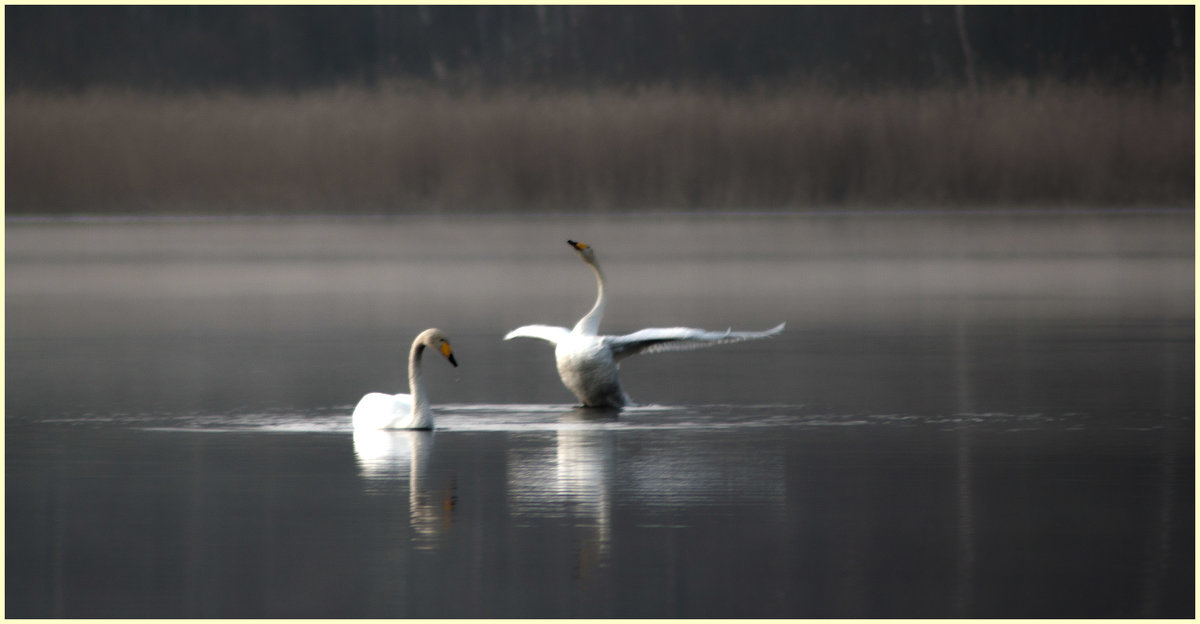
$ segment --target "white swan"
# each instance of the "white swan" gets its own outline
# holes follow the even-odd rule
[[[453,366],[458,367],[448,339],[439,329],[430,328],[424,331],[415,338],[411,347],[409,359],[409,386],[411,394],[399,394],[369,393],[360,400],[353,413],[352,421],[354,429],[432,429],[434,420],[433,413],[426,398],[421,377],[421,355],[426,347],[437,349]]]
[[[782,331],[785,324],[760,332],[709,331],[685,327],[644,329],[622,336],[597,335],[606,304],[605,278],[597,262],[593,248],[586,244],[568,240],[570,244],[595,273],[598,284],[598,296],[592,309],[569,331],[563,327],[543,325],[527,325],[513,330],[505,336],[505,340],[520,337],[537,338],[554,344],[558,372],[563,383],[586,407],[620,407],[630,405],[631,401],[621,387],[618,375],[618,366],[623,359],[636,354],[684,350],[774,336]]]

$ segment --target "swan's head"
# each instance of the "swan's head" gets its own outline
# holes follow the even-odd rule
[[[571,240],[567,240],[568,244],[578,252],[583,260],[589,264],[595,264],[596,261],[594,249],[588,244]]]
[[[449,339],[440,329],[432,328],[424,331],[418,336],[417,341],[421,344],[437,351],[447,359],[453,366],[457,367],[457,363],[453,353]]]

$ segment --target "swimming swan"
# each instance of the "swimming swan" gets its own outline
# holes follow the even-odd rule
[[[433,413],[426,399],[421,377],[421,356],[426,347],[437,349],[453,366],[458,367],[448,339],[439,329],[430,328],[424,331],[415,338],[411,347],[409,359],[409,386],[411,394],[399,394],[369,393],[360,400],[353,413],[352,421],[354,429],[432,429],[434,420]]]
[[[769,337],[781,333],[785,324],[760,332],[709,331],[685,327],[644,329],[622,336],[597,335],[606,304],[605,278],[597,262],[593,248],[586,244],[568,240],[569,244],[578,252],[582,260],[592,268],[598,283],[598,296],[592,309],[569,331],[563,327],[543,325],[527,325],[513,330],[505,336],[505,340],[521,337],[541,339],[554,344],[557,367],[562,383],[587,407],[620,407],[630,405],[631,401],[620,386],[618,367],[621,361],[632,355],[684,350]]]

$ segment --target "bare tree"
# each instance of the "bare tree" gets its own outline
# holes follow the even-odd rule
[[[964,58],[964,65],[966,81],[969,89],[975,91],[977,86],[974,57],[970,43],[965,23],[964,8],[962,5],[955,5],[955,17],[958,35],[960,40]]]

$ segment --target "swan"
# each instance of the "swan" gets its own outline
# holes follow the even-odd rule
[[[425,396],[421,375],[421,357],[426,346],[438,350],[453,366],[458,367],[449,340],[439,329],[431,328],[420,333],[413,341],[409,357],[409,386],[411,394],[397,394],[393,395],[375,392],[366,394],[356,406],[352,416],[353,429],[375,430],[380,429],[432,429],[434,420],[433,413]]]
[[[599,335],[598,330],[607,303],[605,277],[598,264],[594,249],[585,243],[568,240],[569,244],[594,273],[598,284],[598,296],[591,310],[570,330],[563,327],[544,325],[527,325],[510,331],[503,339],[508,340],[519,337],[540,339],[555,345],[556,366],[563,384],[587,407],[623,407],[633,404],[621,386],[618,373],[619,363],[632,355],[695,349],[715,345],[765,338],[779,334],[784,328],[785,322],[765,331],[711,331],[684,327],[643,329],[626,335]]]

